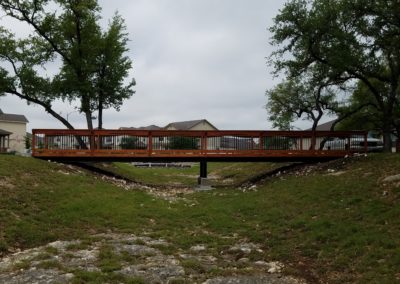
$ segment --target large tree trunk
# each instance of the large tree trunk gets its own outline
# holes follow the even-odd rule
[[[88,130],[93,130],[92,114],[90,111],[86,111],[88,112],[85,112],[85,115],[87,123]]]
[[[47,113],[48,112],[51,115],[58,120],[68,128],[68,129],[73,130],[74,128],[67,120],[55,111],[52,108],[51,104],[49,104],[32,97],[26,96],[14,90],[9,90],[5,92],[18,96],[20,98],[25,100],[29,102],[37,104],[43,107]]]
[[[47,112],[62,123],[63,124],[70,130],[74,130],[74,127],[63,117],[60,114],[53,110],[51,104],[49,104],[32,97],[26,96],[14,90],[7,90],[7,94],[8,93],[18,96],[18,97],[27,101],[30,102],[37,104],[43,107],[45,110]],[[87,147],[85,143],[81,137],[79,136],[75,136],[75,137],[79,144],[82,149],[87,149]]]
[[[316,129],[320,120],[323,115],[323,113],[321,109],[320,111],[319,109],[318,114],[316,117],[312,115],[313,121],[312,130],[312,134],[311,141],[310,150],[316,150]]]
[[[102,124],[103,126],[103,103],[101,99],[99,100],[98,113],[98,129],[102,129],[103,128]]]
[[[392,152],[392,141],[391,137],[392,129],[392,123],[391,125],[390,120],[388,121],[386,120],[386,116],[385,119],[383,127],[383,142],[384,152]]]

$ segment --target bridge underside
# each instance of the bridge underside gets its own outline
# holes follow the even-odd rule
[[[151,157],[129,156],[55,156],[51,155],[45,156],[36,155],[36,158],[47,160],[62,162],[201,162],[205,161],[210,162],[322,162],[345,157],[348,153],[343,153],[332,155],[332,153],[322,153],[319,155],[315,155],[311,156],[309,153],[304,155],[292,155],[248,156],[233,155],[229,156],[189,156],[183,157],[171,156],[157,157],[153,156]]]

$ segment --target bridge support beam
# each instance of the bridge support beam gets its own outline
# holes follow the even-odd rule
[[[207,176],[207,161],[204,160],[200,162],[200,178],[205,178],[206,180]]]
[[[207,162],[206,160],[202,160],[201,162],[200,160],[200,175],[198,179],[198,186],[196,189],[201,191],[202,190],[210,190],[212,189],[207,178]]]

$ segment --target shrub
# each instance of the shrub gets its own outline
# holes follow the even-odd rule
[[[264,141],[265,141],[264,144],[266,150],[288,150],[292,144],[292,142],[290,138],[286,137],[266,137]]]
[[[141,141],[140,141],[138,137],[124,137],[121,139],[120,146],[123,149],[146,149],[146,144]]]
[[[171,137],[169,140],[169,149],[188,149],[192,150],[199,149],[199,143],[198,138],[190,137],[183,137],[177,136],[175,137]]]

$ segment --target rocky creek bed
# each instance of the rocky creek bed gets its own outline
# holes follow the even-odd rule
[[[108,234],[98,234],[81,240],[57,241],[38,247],[13,253],[4,257],[0,260],[0,283],[97,283],[101,282],[114,283],[205,283],[209,284],[236,283],[249,283],[298,284],[306,281],[281,274],[285,264],[273,261],[252,261],[249,256],[253,253],[261,250],[257,244],[240,242],[216,254],[209,249],[205,245],[199,244],[187,250],[171,250],[171,244],[162,239],[154,239],[147,236],[139,236],[127,234],[106,233]]]

